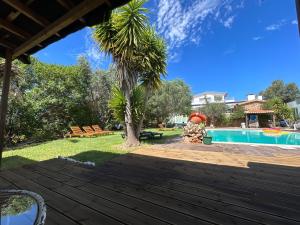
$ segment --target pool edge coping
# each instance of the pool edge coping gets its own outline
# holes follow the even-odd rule
[[[283,147],[294,148],[300,149],[300,145],[294,145],[278,144],[268,144],[260,143],[244,142],[226,142],[216,141],[212,141],[213,144],[228,144],[245,145],[251,145],[249,146],[255,145],[255,147],[258,146],[258,147],[261,146],[278,147],[284,149],[286,149]]]

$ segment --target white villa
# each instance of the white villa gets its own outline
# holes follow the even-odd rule
[[[227,99],[227,93],[225,92],[214,92],[210,91],[212,92],[204,92],[193,96],[192,103],[192,109],[195,109],[203,107],[207,102],[210,103],[223,103],[230,104],[228,103],[233,103],[236,101],[233,99]]]
[[[262,96],[254,94],[248,94],[246,99],[237,101],[234,98],[228,99],[228,94],[225,92],[219,92],[207,91],[193,96],[191,104],[192,106],[192,110],[195,111],[201,111],[201,108],[204,107],[207,102],[212,103],[224,103],[228,106],[227,113],[225,114],[229,115],[231,114],[236,105],[256,105],[257,102],[260,103],[264,102]],[[188,116],[186,115],[175,115],[170,118],[169,122],[174,124],[177,125],[181,125],[186,124],[188,120]],[[293,102],[287,104],[290,106],[290,107],[294,109],[295,113],[300,117],[300,95],[299,98]],[[271,113],[269,112],[258,112],[261,113]],[[258,113],[256,110],[256,114]]]

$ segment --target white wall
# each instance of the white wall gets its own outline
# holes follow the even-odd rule
[[[220,95],[206,94],[207,95],[195,96],[193,97],[192,104],[193,105],[206,104],[206,99],[209,103],[220,102],[225,102],[225,97],[224,95]],[[214,98],[220,98],[220,100],[216,99]]]

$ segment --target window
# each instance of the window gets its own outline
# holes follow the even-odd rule
[[[223,97],[221,96],[214,96],[214,100],[215,102],[219,102],[222,101]]]

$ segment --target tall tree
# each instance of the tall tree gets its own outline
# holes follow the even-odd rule
[[[298,86],[294,83],[291,83],[285,84],[284,81],[280,80],[276,80],[272,82],[271,86],[269,86],[266,90],[261,92],[260,94],[266,99],[268,100],[269,99],[279,98],[286,103],[295,100],[296,96],[300,93],[299,90]]]
[[[108,127],[110,129],[113,127],[114,123],[114,119],[112,115],[112,113],[109,107],[108,106],[110,100],[112,96],[112,90],[114,85],[116,85],[116,71],[114,67],[111,67],[108,71],[104,71],[100,70],[96,71],[95,72],[92,82],[93,102],[92,100],[91,108],[97,116],[100,126],[104,127]]]
[[[211,125],[215,125],[215,122],[219,119],[221,119],[224,115],[227,109],[227,107],[225,103],[211,103],[207,102],[205,106],[200,110],[210,119]]]
[[[274,110],[275,115],[278,120],[283,119],[293,119],[293,113],[292,109],[289,108],[286,103],[284,103],[282,99],[278,98],[272,98],[274,99],[269,99],[264,105],[263,107],[266,109]]]
[[[188,115],[191,111],[191,106],[192,94],[190,89],[188,85],[184,81],[180,80],[175,80],[171,81],[164,81],[159,89],[155,90],[149,99],[148,106],[147,104],[146,114],[147,120],[156,119],[156,122],[167,122],[167,119],[174,115]]]
[[[147,18],[145,15],[146,9],[142,7],[145,1],[134,0],[113,12],[109,21],[95,27],[94,36],[96,40],[100,45],[100,49],[104,52],[111,55],[116,65],[118,73],[118,80],[120,88],[126,100],[126,105],[125,120],[127,136],[126,141],[126,146],[134,146],[139,144],[139,141],[135,131],[132,113],[132,98],[133,92],[138,80],[138,73],[134,64],[135,60],[138,55],[138,48],[143,44],[142,40],[147,26]]]

